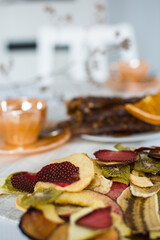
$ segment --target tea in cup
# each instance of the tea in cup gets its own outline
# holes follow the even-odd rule
[[[9,144],[19,146],[24,146],[36,142],[38,138],[40,132],[43,127],[45,122],[47,109],[47,105],[45,101],[38,99],[32,99],[25,98],[21,99],[9,99],[0,101],[0,129],[6,143]]]

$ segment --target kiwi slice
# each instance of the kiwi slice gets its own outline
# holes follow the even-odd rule
[[[115,145],[114,148],[121,151],[124,150],[134,150],[129,147],[125,147],[120,143],[119,143]]]
[[[26,194],[22,197],[21,201],[21,205],[24,207],[34,207],[38,205],[51,203],[55,201],[55,200],[62,192],[63,191],[59,191],[54,189],[46,189],[42,190],[35,192],[32,194]]]
[[[22,192],[16,189],[12,186],[11,180],[12,176],[16,173],[12,174],[10,174],[5,180],[5,182],[3,186],[2,185],[2,189],[9,193],[20,193]]]
[[[104,176],[104,177],[108,178],[113,177],[117,177],[125,179],[127,181],[129,181],[130,173],[130,166],[128,165],[114,165],[116,166],[108,167],[102,167],[102,173]]]
[[[113,182],[117,182],[122,183],[128,185],[129,185],[130,181],[125,179],[121,177],[115,177],[110,180]]]
[[[147,173],[155,173],[155,174],[159,172],[160,170],[160,162],[149,157],[145,154],[141,154],[141,160],[137,162],[134,163],[134,170]]]

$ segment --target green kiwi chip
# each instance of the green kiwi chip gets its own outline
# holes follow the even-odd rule
[[[102,167],[102,173],[104,176],[104,177],[108,178],[112,177],[113,178],[117,177],[125,179],[127,181],[129,181],[130,175],[130,166],[128,165],[117,165],[113,166],[109,166],[111,167],[106,166]]]
[[[21,191],[16,189],[12,186],[11,180],[12,176],[16,173],[12,174],[10,174],[5,180],[5,182],[3,186],[1,188],[5,191],[9,193],[21,193]]]
[[[130,181],[125,179],[121,177],[115,177],[110,180],[113,182],[117,182],[122,183],[128,185],[129,185]]]
[[[114,148],[120,151],[125,150],[134,150],[129,147],[125,147],[120,143],[119,143],[115,145]]]
[[[38,205],[46,204],[54,202],[57,197],[63,192],[61,191],[60,191],[53,189],[46,189],[42,190],[35,192],[31,194],[26,194],[22,197],[21,202],[22,206],[27,207],[27,208],[30,207],[34,207]]]
[[[160,170],[160,162],[149,157],[148,156],[147,154],[141,154],[141,160],[137,162],[134,163],[134,170],[138,171],[139,172],[150,173],[155,174],[159,172]]]

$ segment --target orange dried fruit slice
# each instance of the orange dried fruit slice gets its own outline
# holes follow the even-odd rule
[[[153,95],[148,95],[138,102],[137,102],[133,104],[125,104],[125,109],[134,116],[139,119],[145,122],[155,125],[160,125],[160,107],[159,109],[160,103],[160,90],[157,94]]]

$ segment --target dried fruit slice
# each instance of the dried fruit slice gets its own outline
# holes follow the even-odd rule
[[[43,211],[38,210],[34,208],[30,208],[25,214],[23,214],[22,218],[21,218],[19,226],[22,232],[29,237],[33,239],[33,238],[37,240],[45,240],[56,227],[57,225],[57,223],[55,223],[45,218],[42,212]]]
[[[45,180],[46,178],[46,169],[39,175],[36,177],[41,181],[36,183],[35,190],[36,191],[40,189],[54,188],[58,190],[61,190],[71,192],[78,192],[82,190],[90,184],[94,177],[94,168],[92,160],[89,158],[84,154],[73,154],[69,156],[68,157],[56,160],[52,162],[48,165],[48,169],[53,164],[60,164],[69,163],[75,166],[74,170],[71,168],[64,167],[64,164],[61,168],[61,171],[58,171],[56,176],[58,176],[58,174],[60,174],[62,179],[62,175],[65,174],[65,178],[67,183],[67,186],[63,180],[63,184],[60,184],[60,178],[58,178],[59,185],[58,183],[58,185],[54,183],[50,183],[49,178],[49,173],[47,168],[47,173],[48,175],[47,180]],[[77,177],[77,173],[76,169],[79,168],[79,177],[78,175],[79,181],[77,178],[75,182],[74,182],[69,185],[68,184],[72,177],[74,178],[76,174],[76,179]],[[48,181],[47,182],[43,182],[45,181]]]
[[[65,223],[67,224],[63,224],[57,227],[50,235],[47,239],[48,240],[68,240],[69,227],[70,227],[69,223]]]
[[[108,239],[113,240],[120,240],[118,231],[114,228],[113,227],[108,229],[104,231],[106,232],[104,232],[99,235],[95,237],[90,239],[91,240],[108,240],[106,239],[110,240]]]
[[[112,211],[122,216],[123,216],[122,212],[120,208],[112,199],[105,195],[95,192],[88,190],[83,190],[83,191],[75,193],[68,193],[66,192],[61,194],[55,201],[56,204],[66,205],[69,204],[81,206],[86,207],[96,208],[100,208],[111,207]]]
[[[85,208],[80,211],[72,215],[70,219],[69,239],[70,240],[84,240],[92,238],[104,232],[104,229],[94,229],[82,226],[77,224],[77,221],[81,218],[93,212],[93,209],[91,208]]]
[[[160,231],[152,231],[150,232],[149,233],[149,237],[150,239],[159,240],[160,238]]]
[[[2,189],[6,190],[9,193],[13,193],[18,192],[16,193],[23,192],[27,192],[32,193],[34,191],[34,187],[36,182],[36,174],[34,173],[22,172],[19,172],[12,174],[7,177],[3,186],[2,185]]]
[[[160,102],[160,92],[159,92],[155,95],[149,95],[145,97],[141,100],[140,101],[133,104],[127,104],[125,105],[125,109],[134,116],[143,121],[152,124],[159,125],[160,123],[160,112],[159,108]]]
[[[115,145],[114,148],[121,151],[124,150],[134,151],[135,150],[129,147],[125,147],[120,143],[119,143]]]
[[[107,194],[109,192],[112,185],[112,181],[109,181],[111,180],[105,178],[103,175],[96,173],[95,172],[95,176],[92,182],[91,183],[86,189],[90,190],[104,194]]]
[[[117,182],[122,183],[126,185],[129,185],[130,181],[129,180],[125,180],[124,178],[119,177],[115,177],[110,180],[113,182]]]
[[[130,166],[128,165],[122,166],[124,165],[115,165],[117,166],[108,167],[104,166],[106,167],[102,167],[102,173],[106,178],[115,177],[120,177],[128,181],[130,176]]]
[[[160,160],[160,150],[151,150],[148,155],[149,157]]]
[[[104,150],[100,150],[94,153],[94,154],[97,159],[101,161],[108,162],[120,162],[131,163],[137,161],[141,160],[140,159],[140,155],[136,152],[132,151],[118,151]]]
[[[37,182],[41,182],[39,181],[45,182],[49,182],[57,185],[61,187],[65,187],[71,184],[80,180],[79,175],[79,167],[75,166],[75,165],[68,161],[63,161],[65,162],[57,163],[50,164],[44,167],[37,173],[36,178]]]
[[[136,151],[140,152],[154,150],[160,150],[160,147],[158,146],[153,146],[151,147],[142,147],[134,149]]]
[[[160,162],[151,158],[150,158],[145,154],[141,154],[141,161],[137,162],[134,163],[134,170],[140,172],[150,173],[155,174],[153,173],[158,173],[160,169]]]
[[[109,166],[113,166],[122,165],[126,165],[129,163],[123,162],[106,162],[98,160],[97,159],[97,164],[100,164],[98,165],[102,167]]]
[[[38,205],[51,203],[55,201],[55,199],[63,192],[53,189],[47,189],[40,191],[32,193],[33,194],[27,194],[23,195],[23,197],[21,199],[21,206],[23,206],[25,208],[33,207]]]
[[[110,190],[107,194],[107,196],[114,200],[116,200],[128,186],[129,185],[123,184],[125,183],[113,182],[112,186]]]
[[[59,217],[57,213],[54,205],[52,204],[44,204],[36,206],[36,209],[38,209],[42,211],[45,218],[53,222],[58,224],[62,224],[64,221],[63,219]]]
[[[143,187],[141,188],[145,187],[149,187],[153,186],[153,184],[149,178],[145,177],[136,176],[132,174],[130,174],[130,182],[135,185],[139,187]]]
[[[147,198],[135,197],[131,194],[130,188],[127,188],[120,196],[117,200],[118,203],[121,207],[124,213],[125,220],[128,227],[132,228],[133,233],[146,233],[150,231],[159,231],[160,229],[160,219],[158,213],[158,199],[156,194],[152,196]]]
[[[160,183],[157,183],[151,187],[144,187],[146,188],[139,187],[135,185],[131,184],[130,187],[131,191],[134,196],[140,197],[147,198],[154,195],[159,191],[160,191]]]
[[[81,210],[83,208],[79,206],[69,205],[55,205],[55,208],[58,215],[62,218],[66,220],[69,220],[70,216],[75,213]]]
[[[94,210],[88,214],[80,218],[76,221],[76,225],[77,224],[84,227],[95,229],[102,229],[110,227],[112,225],[111,208],[109,207],[105,208],[102,208]]]
[[[113,225],[116,230],[118,230],[119,236],[120,234],[120,239],[123,239],[125,237],[131,236],[131,229],[125,224],[124,220],[121,216],[116,214],[117,213],[112,213],[112,215]]]

